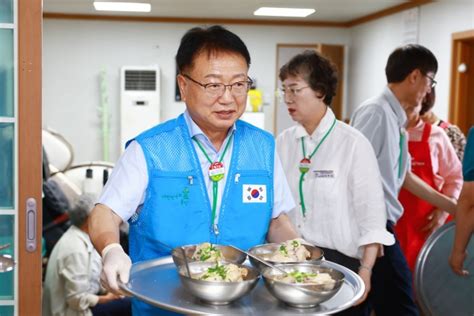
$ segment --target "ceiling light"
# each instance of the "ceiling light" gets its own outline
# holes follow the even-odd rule
[[[151,4],[147,3],[124,2],[106,2],[94,1],[93,5],[94,5],[95,10],[100,11],[118,11],[139,12],[150,12],[151,10]]]
[[[288,8],[268,7],[262,7],[260,8],[254,12],[254,15],[261,16],[272,16],[293,17],[305,17],[315,12],[315,9],[301,8]]]

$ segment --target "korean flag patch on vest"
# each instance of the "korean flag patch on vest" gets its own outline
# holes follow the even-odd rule
[[[243,191],[242,202],[245,203],[266,203],[267,201],[267,196],[266,185],[250,184],[244,184],[243,187]]]

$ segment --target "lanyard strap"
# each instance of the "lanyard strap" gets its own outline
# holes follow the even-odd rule
[[[212,164],[213,162],[210,158],[209,156],[202,145],[197,139],[198,138],[192,137],[193,141],[195,141],[202,152],[205,156],[208,161],[208,162]],[[221,162],[225,156],[226,153],[231,142],[233,137],[233,135],[232,133],[229,139],[219,160],[217,161]]]
[[[337,120],[335,118],[330,128],[326,133],[313,151],[309,156],[308,159],[311,159],[315,154],[318,150],[319,148],[331,132],[334,127]],[[301,141],[303,154],[303,158],[306,158],[306,155],[304,141],[304,137],[301,137]]]
[[[398,178],[400,179],[402,175],[402,155],[405,136],[404,132],[401,129],[400,131],[399,149],[400,151],[399,150],[398,173]]]
[[[213,194],[212,209],[211,218],[211,222],[214,226],[214,220],[215,222],[217,204],[218,186],[218,182],[219,180],[216,181],[212,180],[213,187],[212,188]],[[205,156],[209,163],[212,165],[213,161],[212,161],[202,145],[195,137],[192,137],[193,141],[195,141],[202,152]],[[224,158],[226,153],[233,138],[233,134],[232,133],[227,142],[223,152],[218,162],[222,162],[223,158]]]
[[[306,208],[304,200],[303,187],[304,176],[306,172],[300,171],[299,188],[299,193],[302,210],[303,217],[305,217],[306,213]],[[326,133],[313,151],[309,156],[307,159],[309,159],[309,160],[315,155],[319,148],[326,139],[328,136],[332,131],[335,125],[337,120],[335,118],[330,128]],[[301,137],[301,141],[303,154],[303,158],[306,158],[306,154],[304,142],[304,137]]]

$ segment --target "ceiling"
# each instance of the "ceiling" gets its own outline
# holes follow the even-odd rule
[[[396,11],[412,7],[418,4],[424,4],[432,1],[380,0],[147,0],[129,0],[127,1],[146,2],[151,3],[152,9],[150,13],[111,12],[95,11],[92,4],[94,0],[43,0],[43,8],[46,17],[52,17],[56,14],[75,15],[126,16],[153,18],[174,18],[181,19],[185,18],[196,19],[245,20],[256,21],[297,21],[309,23],[321,22],[336,23],[345,23],[366,18],[371,15]],[[296,18],[258,17],[253,15],[253,11],[263,6],[305,8],[314,8],[316,12],[305,18]]]

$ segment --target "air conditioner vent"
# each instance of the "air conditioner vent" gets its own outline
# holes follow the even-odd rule
[[[120,67],[120,138],[121,150],[125,150],[125,145],[129,140],[134,138],[143,131],[152,127],[160,122],[160,69],[158,65],[129,65]]]
[[[125,90],[128,91],[138,90],[141,91],[156,91],[156,71],[142,70],[125,70]]]

